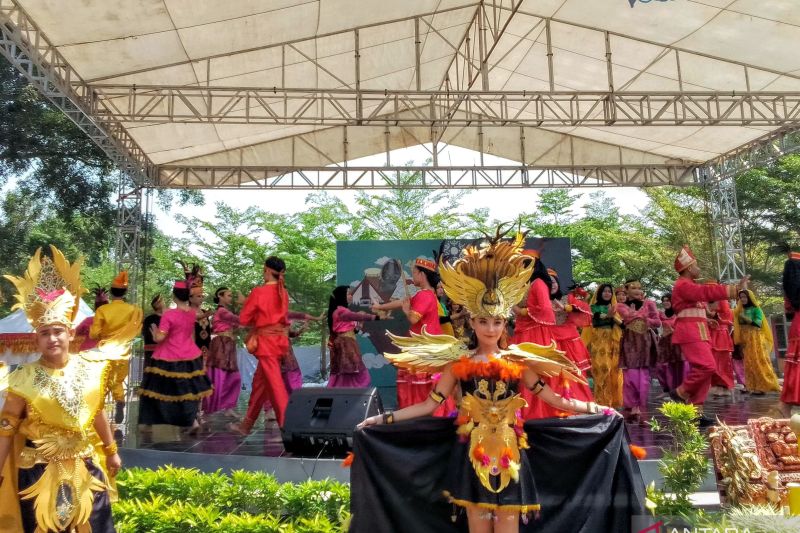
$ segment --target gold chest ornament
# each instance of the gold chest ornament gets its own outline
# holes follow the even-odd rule
[[[461,414],[469,420],[458,428],[458,434],[465,437],[469,435],[470,440],[469,453],[471,464],[482,485],[491,492],[498,493],[507,487],[511,479],[517,481],[520,467],[520,448],[528,448],[523,432],[519,438],[515,428],[518,424],[517,411],[528,404],[519,394],[500,399],[507,391],[507,384],[502,381],[496,381],[494,393],[489,392],[489,382],[482,378],[475,393],[466,394],[462,401]],[[492,478],[498,478],[497,488],[493,487]]]

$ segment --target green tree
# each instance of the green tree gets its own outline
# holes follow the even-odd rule
[[[649,290],[662,292],[670,286],[674,278],[671,268],[671,259],[655,228],[648,224],[645,218],[621,214],[614,202],[603,192],[592,193],[584,206],[582,214],[578,214],[578,202],[582,199],[582,195],[559,189],[544,191],[540,194],[535,212],[520,215],[522,227],[529,230],[532,235],[551,237],[566,237],[570,239],[573,258],[573,274],[575,279],[584,282],[605,282],[620,283],[630,278],[639,278]]]
[[[747,268],[760,290],[766,295],[777,297],[780,293],[780,276],[785,256],[772,253],[773,247],[785,241],[795,245],[800,244],[800,165],[800,155],[794,154],[785,156],[769,166],[753,169],[736,177],[737,200],[742,228],[742,238]]]
[[[400,175],[397,187],[388,191],[384,194],[371,194],[360,192],[356,198],[357,207],[354,214],[357,221],[361,221],[370,231],[369,238],[387,240],[438,239],[478,236],[482,230],[487,229],[488,209],[479,209],[469,213],[463,213],[460,204],[470,191],[435,191],[413,188],[421,184],[421,176],[417,173],[408,172]]]

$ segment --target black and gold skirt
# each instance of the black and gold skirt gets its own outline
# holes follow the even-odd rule
[[[112,516],[109,494],[107,490],[93,493],[92,509],[88,522],[92,533],[115,533],[115,529]],[[18,485],[19,491],[24,491],[32,486],[44,476],[48,464],[38,463],[29,468],[18,468]],[[35,533],[42,530],[37,527],[35,503],[33,499],[21,500],[20,505],[23,533]],[[104,483],[106,478],[100,468],[95,465],[91,459],[83,459],[90,474]]]
[[[212,394],[212,386],[205,372],[202,355],[194,359],[177,361],[168,361],[152,358],[149,366],[145,367],[139,394],[140,401],[139,416],[139,424],[149,425],[156,424],[166,424],[185,427],[192,426],[197,417],[200,400]]]

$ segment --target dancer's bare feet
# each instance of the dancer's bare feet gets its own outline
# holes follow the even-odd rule
[[[232,423],[227,426],[228,430],[238,436],[245,437],[249,435],[250,431],[244,428],[241,423]]]
[[[781,402],[779,405],[779,410],[782,417],[787,419],[792,417],[792,405]]]
[[[183,433],[190,436],[196,436],[201,432],[202,426],[196,418],[193,423],[191,427],[182,429]]]
[[[222,412],[223,416],[230,418],[236,419],[237,420],[241,420],[241,419],[238,413],[236,413],[235,409],[230,408],[232,409],[227,409]]]

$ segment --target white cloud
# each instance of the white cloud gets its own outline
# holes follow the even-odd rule
[[[381,368],[390,364],[388,360],[380,354],[366,353],[362,355],[362,359],[367,369],[376,369]]]

